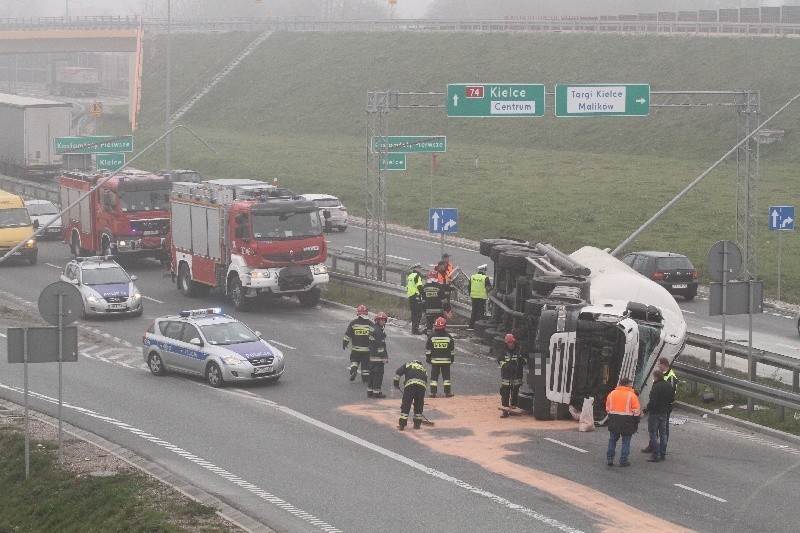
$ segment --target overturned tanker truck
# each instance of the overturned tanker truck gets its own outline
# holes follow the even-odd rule
[[[586,246],[568,255],[547,244],[531,244],[515,239],[502,238],[481,240],[480,253],[494,262],[494,289],[490,297],[491,316],[475,323],[475,332],[490,349],[493,356],[501,352],[505,333],[513,333],[528,361],[527,379],[520,392],[519,407],[529,411],[539,420],[577,418],[585,398],[594,397],[594,415],[596,422],[605,420],[605,398],[623,376],[632,379],[635,389],[646,401],[652,381],[649,377],[661,356],[671,361],[684,349],[687,331],[682,313],[674,299],[666,290],[601,249]]]

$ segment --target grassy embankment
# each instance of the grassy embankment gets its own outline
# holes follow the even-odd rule
[[[652,91],[760,89],[763,120],[796,94],[796,73],[800,71],[800,42],[792,39],[726,38],[588,35],[276,33],[181,119],[221,154],[216,157],[184,132],[174,135],[172,166],[195,168],[210,177],[279,178],[282,184],[301,192],[322,191],[340,195],[354,215],[364,214],[366,99],[368,90],[444,91],[448,82],[482,81],[544,83],[550,92],[556,83],[650,83]],[[459,208],[460,235],[477,239],[504,234],[552,243],[568,252],[584,244],[615,247],[736,143],[738,115],[733,107],[653,108],[649,117],[555,119],[549,96],[547,116],[539,119],[448,119],[443,109],[393,110],[389,115],[389,134],[442,134],[448,137],[448,152],[437,157],[434,205]],[[629,249],[667,249],[688,254],[703,271],[709,247],[719,239],[735,239],[736,160],[731,157],[633,243]],[[773,295],[777,285],[777,235],[767,230],[767,205],[794,205],[800,149],[796,135],[800,106],[796,104],[769,126],[786,130],[785,140],[761,147],[758,224],[759,276],[766,280],[766,294]],[[173,35],[174,106],[213,72],[208,64],[220,65],[255,34]],[[389,216],[391,221],[426,228],[432,167],[429,155],[408,156],[408,170],[389,174]],[[150,39],[144,78],[143,127],[136,134],[139,149],[155,138],[163,125],[164,61],[162,41]],[[800,302],[800,256],[792,234],[785,234],[782,262],[782,298]],[[158,148],[145,155],[137,166],[155,169],[163,167],[163,150]],[[106,131],[120,132],[125,126],[106,122]]]

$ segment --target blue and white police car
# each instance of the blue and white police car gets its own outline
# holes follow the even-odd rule
[[[284,372],[284,356],[282,352],[262,339],[259,332],[255,332],[237,320],[222,313],[220,308],[183,311],[177,316],[158,317],[143,335],[143,357],[153,375],[161,375],[170,370],[201,376],[213,387],[220,387],[226,383],[252,381],[277,381]]]
[[[83,317],[120,315],[133,316],[141,316],[143,312],[142,295],[134,284],[136,277],[130,275],[117,263],[110,256],[76,257],[66,265],[60,278],[61,281],[73,284],[78,288],[83,300]]]

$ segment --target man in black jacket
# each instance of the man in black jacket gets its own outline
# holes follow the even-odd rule
[[[647,407],[648,413],[649,446],[652,451],[652,456],[646,460],[652,462],[659,462],[665,458],[667,441],[666,436],[666,428],[670,410],[674,395],[672,387],[669,382],[665,381],[663,371],[656,369],[652,372],[653,380],[653,385],[651,389]]]

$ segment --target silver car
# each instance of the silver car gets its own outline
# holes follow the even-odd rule
[[[336,196],[325,194],[303,194],[302,197],[315,203],[319,210],[320,219],[324,225],[327,221],[332,228],[336,228],[339,232],[343,232],[347,229],[348,223],[348,213],[346,208]]]
[[[32,221],[37,222],[40,227],[52,221],[52,224],[37,238],[41,240],[49,239],[56,240],[61,240],[62,222],[59,215],[60,209],[55,206],[52,202],[45,200],[32,199],[24,201],[29,214]]]
[[[143,312],[143,306],[141,293],[134,284],[137,276],[129,276],[125,270],[108,256],[89,257],[75,258],[66,265],[60,279],[76,286],[82,295],[84,305],[83,317],[98,316],[126,315],[141,316]]]
[[[143,358],[154,375],[162,375],[171,370],[204,377],[212,387],[221,387],[226,383],[252,381],[277,381],[284,372],[284,355],[280,350],[263,340],[258,332],[253,331],[237,320],[224,314],[218,308],[183,311],[177,316],[167,316],[156,319],[143,336]]]

